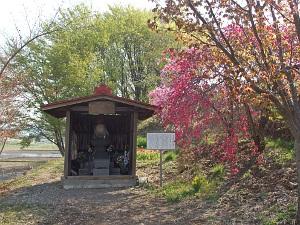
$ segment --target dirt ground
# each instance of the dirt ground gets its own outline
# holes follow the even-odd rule
[[[138,187],[123,189],[86,189],[64,190],[60,182],[61,170],[61,163],[51,167],[53,171],[47,173],[43,172],[30,175],[25,179],[2,186],[0,192],[0,224],[11,224],[16,225],[20,224],[67,225],[122,225],[143,225],[176,224],[185,225],[189,224],[206,225],[254,225],[262,224],[259,214],[268,217],[271,213],[263,211],[275,207],[276,210],[281,208],[285,209],[288,204],[296,201],[296,194],[295,190],[288,190],[278,182],[278,176],[289,178],[286,174],[290,174],[294,177],[295,170],[275,172],[269,176],[268,185],[264,185],[265,178],[263,177],[255,182],[250,179],[246,179],[245,187],[236,189],[217,201],[211,202],[196,198],[186,199],[180,202],[168,202],[163,198],[157,197],[142,187]],[[50,169],[44,166],[45,171]],[[19,184],[24,181],[27,184]],[[151,171],[154,174],[158,171]]]
[[[141,225],[176,224],[196,224],[200,225],[213,224],[217,225],[236,224],[260,224],[258,219],[250,215],[259,212],[263,199],[257,199],[257,206],[252,204],[251,208],[246,204],[238,210],[232,206],[225,205],[223,209],[219,206],[199,201],[191,201],[187,200],[179,203],[169,203],[162,199],[148,195],[146,191],[140,188],[118,189],[97,189],[75,190],[64,190],[59,181],[50,181],[52,182],[36,185],[18,190],[1,198],[0,203],[6,205],[29,205],[44,209],[44,211],[38,210],[39,215],[31,215],[35,218],[33,223],[30,222],[30,215],[28,221],[20,224],[48,224],[79,225],[83,224],[94,225],[133,225],[137,224]],[[241,214],[249,209],[249,218],[245,218],[235,219]],[[29,211],[34,214],[35,211]]]
[[[53,182],[41,184],[18,190],[13,193],[1,198],[1,204],[8,205],[33,205],[37,207],[45,208],[45,212],[39,210],[39,215],[34,215],[37,224],[62,224],[66,225],[77,224],[109,225],[113,224],[118,225],[128,225],[143,224],[147,225],[168,224],[247,224],[249,223],[235,223],[228,217],[226,222],[226,215],[220,215],[224,220],[219,220],[212,205],[205,207],[205,203],[185,201],[178,203],[169,203],[164,200],[159,198],[155,198],[140,188],[118,189],[98,189],[76,190],[63,190],[59,181],[51,181]]]
[[[42,171],[38,174],[31,174],[19,180],[2,187],[0,193],[0,224],[48,224],[79,225],[83,224],[94,225],[115,225],[156,224],[218,224],[216,223],[209,223],[206,217],[210,218],[212,208],[203,206],[204,203],[187,200],[179,203],[170,203],[162,198],[158,198],[142,187],[138,187],[123,189],[85,189],[63,190],[60,180],[60,172],[50,171],[48,174]],[[157,170],[152,171],[154,178]],[[144,175],[143,170],[138,171]],[[54,168],[52,164],[51,171]],[[206,222],[203,222],[204,217]]]
[[[167,203],[165,200],[153,198],[140,188],[118,189],[98,189],[76,190],[64,190],[59,181],[51,181],[53,182],[36,185],[18,190],[1,198],[1,204],[12,205],[32,205],[41,207],[47,209],[46,212],[39,216],[38,224],[97,224],[101,225],[116,224],[126,224],[130,225],[135,224],[199,224],[194,215],[195,221],[191,221],[190,213],[196,213],[189,210],[185,209],[183,205],[175,205]]]
[[[156,198],[144,189],[139,187],[123,189],[86,189],[64,190],[60,181],[62,162],[58,161],[57,165],[50,164],[50,167],[44,166],[42,170],[37,170],[32,174],[31,172],[10,183],[8,182],[0,187],[0,224],[60,224],[66,225],[77,224],[93,224],[97,225],[120,224],[185,224],[190,217],[189,210],[185,210],[182,205],[174,205],[161,198]],[[190,224],[200,224],[192,221]],[[55,165],[59,167],[56,172]]]

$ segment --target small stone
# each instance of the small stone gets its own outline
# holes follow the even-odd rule
[[[293,182],[288,182],[287,188],[290,190],[296,189],[298,186],[298,184]]]
[[[139,184],[144,184],[148,183],[148,177],[139,177]]]

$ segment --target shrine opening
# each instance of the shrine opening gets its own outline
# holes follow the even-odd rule
[[[136,169],[136,150],[137,128],[138,120],[143,120],[152,116],[155,110],[155,106],[148,104],[112,95],[111,89],[104,85],[100,85],[95,90],[93,95],[65,100],[52,103],[42,106],[43,111],[57,118],[61,118],[66,117],[65,147],[64,175],[62,178],[64,188],[93,188],[134,186],[137,182]]]

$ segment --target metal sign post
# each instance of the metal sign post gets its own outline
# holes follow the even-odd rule
[[[147,133],[147,149],[152,150],[159,150],[160,152],[160,187],[162,187],[163,175],[163,167],[162,169],[163,164],[162,159],[163,151],[166,150],[175,150],[175,133]]]
[[[163,174],[162,171],[163,170],[162,165],[162,160],[163,150],[160,150],[160,187],[162,187]]]

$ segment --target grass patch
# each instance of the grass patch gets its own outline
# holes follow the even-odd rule
[[[296,206],[292,205],[289,205],[285,211],[277,211],[274,217],[270,218],[265,216],[266,217],[262,217],[261,222],[262,225],[269,225],[286,224],[293,224],[294,219],[295,221],[296,213]]]
[[[174,181],[176,182],[169,183],[164,185],[162,189],[160,191],[161,195],[167,199],[167,201],[172,202],[177,202],[189,196],[191,196],[195,194],[195,191],[190,183],[183,181]]]
[[[216,191],[218,187],[220,184],[220,180],[218,179],[211,179],[207,178],[207,176],[200,174],[196,176],[195,176],[193,180],[192,181],[192,186],[197,196],[207,200],[214,200],[216,195]]]
[[[0,224],[7,225],[39,224],[43,224],[47,221],[44,221],[46,217],[53,210],[46,205],[30,204],[19,202],[11,203],[3,202],[5,198],[5,194],[18,189],[23,188],[29,187],[38,184],[45,183],[58,178],[62,175],[63,171],[63,159],[58,159],[56,160],[51,160],[42,162],[35,168],[31,170],[25,175],[20,176],[15,178],[11,180],[5,181],[0,183],[0,195],[3,194],[3,199],[0,198]]]
[[[174,161],[177,159],[178,153],[177,151],[166,151],[164,154],[164,160],[165,162]]]
[[[9,190],[13,190],[24,187],[28,186],[32,186],[34,184],[38,182],[39,183],[46,181],[47,181],[52,178],[56,178],[61,176],[63,173],[63,159],[59,159],[55,160],[50,160],[42,163],[35,168],[31,170],[28,174],[21,176],[18,177],[12,180],[6,181],[0,183],[0,194],[2,191]]]
[[[137,160],[140,161],[141,161],[158,160],[160,157],[160,155],[158,151],[144,150],[138,150],[137,153]]]
[[[224,180],[225,172],[226,174],[224,166],[220,164],[217,164],[213,166],[209,172],[209,179],[212,181],[218,182],[222,182]]]
[[[294,145],[292,141],[285,141],[281,139],[267,139],[266,142],[266,147],[270,149],[266,154],[270,157],[275,160],[276,163],[283,165],[291,161],[295,156]]]
[[[22,148],[21,144],[17,143],[7,143],[5,146],[3,151],[18,150],[29,150],[33,151],[34,150],[44,151],[51,150],[58,150],[57,146],[53,145],[55,144],[37,143],[33,143],[31,144],[27,147]]]
[[[160,155],[159,151],[151,150],[146,150],[148,149],[142,150],[144,149],[139,149],[137,152],[137,160],[140,161],[158,160],[160,159]],[[165,162],[174,161],[177,159],[178,153],[175,151],[165,151],[163,154],[163,161]]]
[[[178,180],[177,180],[164,184],[162,188],[156,190],[151,186],[150,190],[156,194],[157,195],[164,197],[167,201],[172,202],[178,202],[188,197],[198,197],[202,198],[206,200],[215,200],[216,192],[217,188],[219,184],[219,180],[210,180],[207,176],[200,174],[194,177],[192,181]]]
[[[137,139],[137,147],[142,148],[146,148],[147,146],[147,142],[146,137],[138,136]]]
[[[1,203],[0,206],[0,224],[3,225],[13,225],[34,224],[40,224],[42,220],[43,222],[43,218],[47,213],[47,208],[44,206],[37,205],[21,204],[20,203],[16,204],[6,204]]]

